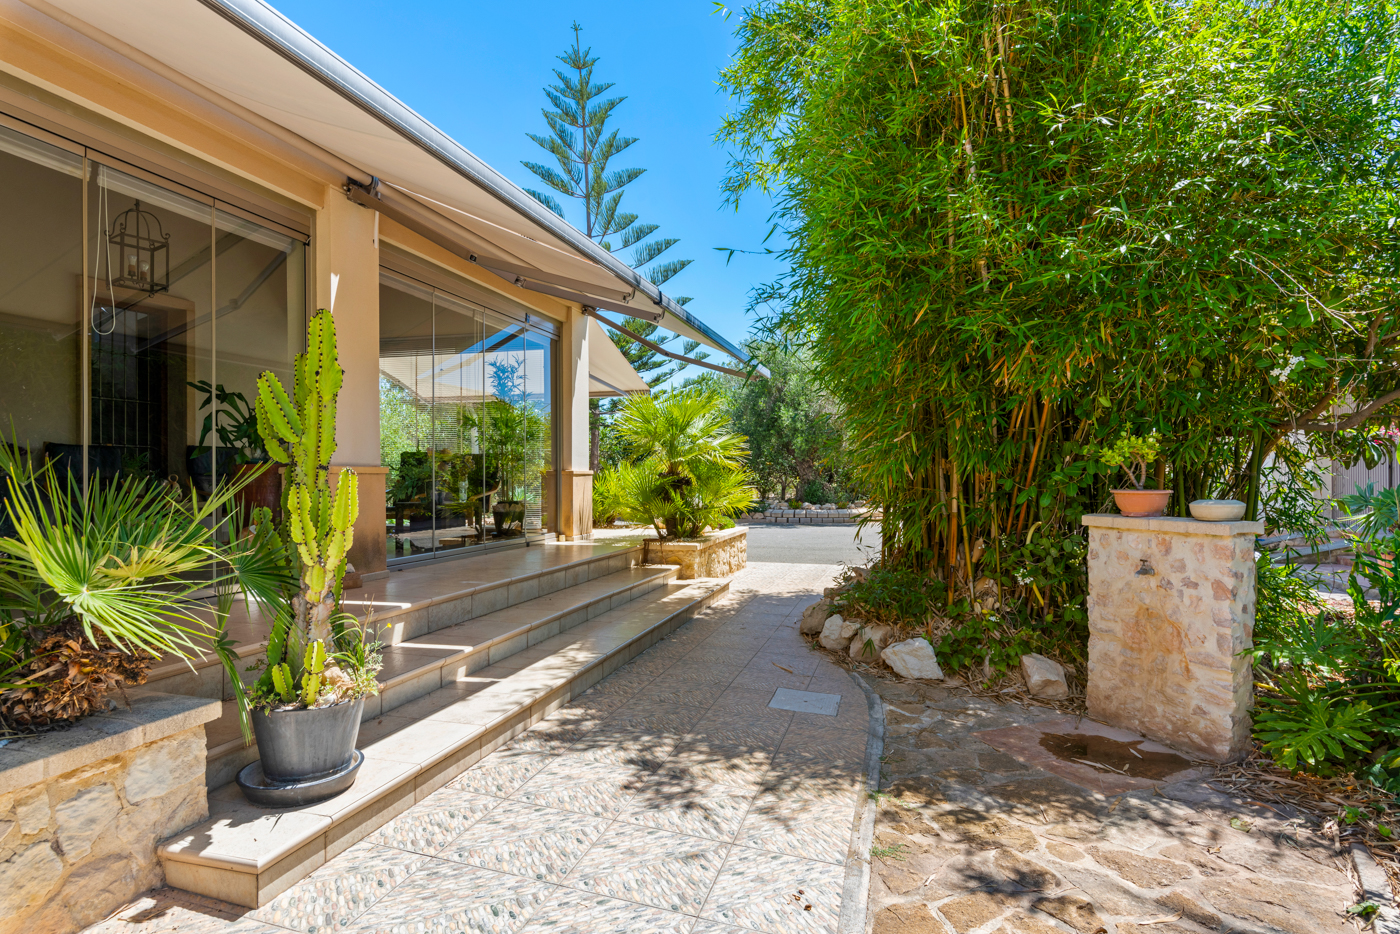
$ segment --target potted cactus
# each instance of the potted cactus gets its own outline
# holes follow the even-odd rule
[[[260,374],[256,404],[259,431],[271,460],[285,466],[281,519],[276,526],[291,573],[280,602],[267,608],[274,620],[259,678],[246,692],[238,678],[234,679],[240,707],[257,738],[261,759],[239,772],[238,783],[251,802],[274,806],[294,806],[328,798],[351,786],[363,757],[355,748],[365,697],[377,693],[378,648],[355,618],[343,612],[340,605],[342,583],[358,510],[358,481],[354,471],[340,468],[334,492],[330,482],[330,461],[335,448],[336,400],[344,375],[338,363],[334,322],[330,313],[322,309],[309,322],[307,352],[296,357],[294,391],[290,397],[272,372]],[[268,508],[254,510],[255,524],[265,527],[274,520]]]
[[[1113,446],[1102,451],[1099,460],[1111,467],[1122,467],[1133,487],[1112,490],[1117,507],[1122,515],[1132,517],[1157,517],[1163,514],[1168,504],[1172,490],[1145,489],[1148,465],[1157,458],[1160,447],[1160,440],[1156,431],[1146,436],[1133,435],[1125,432]]]

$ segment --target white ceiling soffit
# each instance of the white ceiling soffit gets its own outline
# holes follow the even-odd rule
[[[650,392],[650,388],[635,370],[596,320],[588,318],[589,338],[589,357],[590,397],[608,397]]]
[[[663,327],[747,362],[747,355],[690,314],[620,260],[605,251],[261,0],[48,0],[54,6],[143,51],[193,79],[345,160],[372,175],[426,202],[507,256],[549,275],[597,287],[601,296],[627,295],[626,306]]]

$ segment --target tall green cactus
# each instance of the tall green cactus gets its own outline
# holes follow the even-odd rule
[[[334,495],[330,487],[330,460],[336,448],[336,401],[344,376],[338,360],[334,319],[329,311],[320,310],[309,321],[307,351],[296,358],[293,394],[289,397],[279,378],[269,370],[259,375],[256,405],[259,432],[270,458],[287,466],[282,499],[284,540],[298,567],[301,588],[291,604],[298,637],[294,643],[310,648],[313,642],[331,643],[331,622],[358,513],[358,478],[352,470],[342,468]]]

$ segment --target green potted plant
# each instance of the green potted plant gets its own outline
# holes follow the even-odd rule
[[[252,477],[235,499],[247,516],[252,509],[260,506],[275,510],[279,504],[280,476],[277,470],[257,470],[256,465],[267,463],[268,458],[258,429],[255,410],[243,393],[227,390],[223,384],[211,385],[207,379],[186,383],[205,397],[198,410],[212,409],[204,418],[198,444],[188,448],[187,457],[191,478],[206,492],[211,492],[213,451],[207,444],[211,432],[218,437],[218,477],[240,480],[248,476]]]
[[[365,697],[377,693],[378,644],[369,639],[363,626],[341,609],[341,589],[358,510],[358,480],[353,470],[341,468],[334,492],[330,483],[330,460],[335,450],[336,402],[344,373],[338,363],[334,322],[330,312],[321,310],[309,322],[307,352],[297,356],[292,396],[270,370],[259,375],[256,410],[260,432],[271,460],[285,466],[287,480],[282,495],[282,519],[276,527],[291,574],[290,582],[269,611],[274,620],[259,678],[246,692],[234,672],[235,692],[257,738],[261,759],[241,770],[236,781],[252,803],[286,808],[331,797],[352,785],[363,756],[355,748]],[[260,529],[272,524],[269,510],[255,511],[255,525]]]
[[[1109,467],[1120,467],[1128,476],[1132,487],[1112,490],[1119,511],[1123,516],[1138,517],[1157,517],[1164,513],[1171,495],[1171,490],[1145,489],[1148,465],[1158,457],[1160,446],[1159,435],[1155,431],[1146,436],[1134,435],[1126,432],[1111,446],[1100,453],[1100,461]]]

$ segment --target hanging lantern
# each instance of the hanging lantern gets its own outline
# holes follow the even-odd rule
[[[132,208],[122,213],[114,220],[108,242],[116,249],[115,262],[109,252],[109,268],[113,272],[112,285],[153,294],[167,290],[169,286],[169,238],[155,214],[142,210],[138,199]]]

